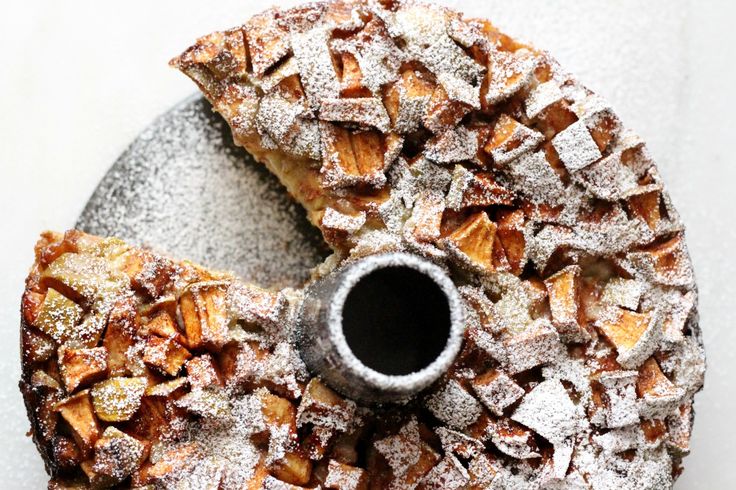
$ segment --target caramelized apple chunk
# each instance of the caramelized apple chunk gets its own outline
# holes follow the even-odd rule
[[[71,427],[73,436],[83,453],[89,453],[100,435],[100,427],[95,412],[90,394],[88,390],[84,390],[71,397],[61,401],[56,405],[55,410],[59,412],[62,417]]]
[[[102,437],[96,441],[92,469],[96,475],[105,479],[114,485],[120,483],[138,469],[144,458],[147,449],[143,443],[114,427],[110,426],[103,432]]]
[[[67,390],[70,393],[74,392],[78,387],[86,385],[103,377],[107,374],[107,359],[108,355],[106,347],[97,347],[95,348],[71,349],[63,349],[59,357],[60,371]]]
[[[191,357],[191,353],[177,341],[172,338],[164,338],[153,335],[146,340],[143,356],[143,360],[147,365],[156,369],[170,376],[176,376],[179,372],[186,361]]]
[[[96,383],[91,390],[92,399],[95,415],[105,422],[121,422],[129,420],[139,409],[142,397],[146,389],[147,383],[146,378],[139,377],[135,378],[115,377]]]
[[[57,291],[50,287],[41,306],[35,321],[35,326],[48,335],[58,343],[62,343],[74,335],[74,331],[82,316],[83,312],[82,308],[73,301]]]
[[[204,346],[216,350],[221,349],[228,340],[229,318],[226,301],[227,283],[213,281],[194,284],[190,286],[179,299],[179,307],[185,330],[188,346],[194,350]]]

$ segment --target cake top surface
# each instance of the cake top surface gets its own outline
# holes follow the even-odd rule
[[[335,253],[313,272],[316,278],[363,256],[389,251],[412,251],[444,267],[461,292],[467,317],[463,349],[449,372],[424,394],[399,406],[364,407],[340,396],[306,371],[290,339],[294,310],[301,300],[299,290],[266,291],[192,265],[148,255],[142,268],[131,268],[126,258],[150,252],[85,243],[88,238],[51,236],[42,243],[26,295],[27,347],[25,391],[53,403],[62,427],[76,435],[61,442],[35,428],[37,442],[58,475],[116,478],[165,487],[216,480],[225,489],[256,481],[264,488],[545,488],[661,488],[671,486],[689,449],[693,397],[702,385],[704,362],[697,321],[697,295],[682,225],[643,141],[623,126],[610,105],[562,69],[549,54],[513,40],[484,20],[468,20],[452,10],[418,2],[335,1],[264,11],[237,28],[205,36],[172,62],[194,80],[232,128],[234,139],[270,169],[304,207]],[[77,381],[47,367],[49,360],[63,365],[69,352],[94,360],[106,356],[106,367]],[[123,353],[109,324],[131,310],[145,313],[132,315]],[[124,445],[127,465],[105,465],[109,446]],[[82,406],[96,432],[76,426],[68,406]],[[153,433],[147,420],[163,409],[170,420]],[[77,459],[60,457],[59,444],[77,447]],[[101,402],[112,392],[113,407]],[[144,451],[133,442],[149,442]]]

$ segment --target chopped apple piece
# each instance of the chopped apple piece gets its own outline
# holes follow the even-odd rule
[[[412,214],[406,225],[415,240],[425,243],[433,243],[440,238],[442,216],[443,216],[445,206],[442,197],[432,192],[428,192],[419,196],[413,207]]]
[[[203,388],[209,386],[222,386],[222,381],[212,358],[211,354],[205,354],[193,358],[186,362],[187,380],[192,388]]]
[[[470,476],[465,468],[455,456],[450,454],[445,456],[442,460],[423,477],[420,482],[419,487],[425,490],[457,490],[464,489],[470,480]]]
[[[660,191],[653,191],[647,193],[636,195],[629,198],[629,207],[634,214],[635,215],[643,220],[648,225],[650,229],[655,230],[661,219],[660,210]]]
[[[134,345],[134,338],[135,334],[138,329],[138,318],[135,304],[132,299],[123,299],[116,302],[109,316],[103,340],[103,345],[108,351],[108,364],[109,374],[113,376],[120,376],[128,374],[127,362],[128,362],[127,354],[129,349]]]
[[[248,64],[248,59],[244,41],[244,37],[241,27],[222,32],[214,32],[206,36],[199,38],[197,46],[189,49],[179,58],[171,62],[196,82],[207,93],[211,100],[218,98],[227,89],[227,85],[218,83],[227,78],[245,76]]]
[[[41,239],[36,247],[39,262],[42,266],[46,267],[64,253],[77,253],[80,249],[80,243],[90,240],[99,240],[99,238],[86,235],[77,230],[69,230],[63,234],[56,232],[48,231],[41,234]]]
[[[114,377],[98,383],[93,386],[91,390],[92,400],[95,412],[100,419],[107,422],[121,422],[129,420],[138,410],[141,403],[141,399],[145,392],[147,384],[146,378],[140,377],[134,378]]]
[[[667,433],[667,428],[663,419],[648,419],[643,421],[639,424],[646,441],[650,444],[656,443],[664,437]]]
[[[572,124],[565,129],[559,132],[552,140],[552,144],[557,154],[567,170],[572,173],[577,171],[599,160],[602,156],[588,129],[581,120]]]
[[[594,115],[586,121],[592,137],[596,143],[601,153],[603,153],[607,151],[621,129],[620,124],[616,116],[609,110],[605,110]]]
[[[142,327],[147,334],[154,334],[164,338],[175,338],[178,340],[184,340],[180,333],[172,316],[167,311],[158,311],[154,316],[144,323]]]
[[[256,77],[261,77],[272,67],[290,52],[289,38],[287,29],[283,22],[280,22],[277,16],[278,12],[276,9],[270,9],[249,19],[243,27],[252,63],[253,72]]]
[[[341,187],[355,183],[359,174],[356,158],[351,141],[351,132],[346,129],[335,124],[324,122],[320,122],[320,130],[322,138],[323,150],[323,161],[321,173],[325,179],[325,183],[330,187]]]
[[[330,460],[328,464],[328,472],[324,484],[325,488],[337,490],[368,490],[368,475],[364,469],[344,464],[334,460]]]
[[[358,169],[361,175],[370,183],[375,182],[376,175],[381,174],[385,166],[383,145],[381,135],[375,131],[362,131],[360,132],[351,132],[350,137]]]
[[[227,284],[222,282],[202,282],[190,286],[179,299],[179,305],[187,339],[188,346],[193,350],[204,346],[216,350],[220,350],[228,340],[229,318],[226,301]]]
[[[532,431],[508,418],[503,418],[491,425],[491,439],[494,445],[502,452],[507,455],[517,459],[525,459],[536,458],[540,456]]]
[[[109,297],[129,286],[129,280],[122,274],[112,270],[109,265],[107,260],[92,255],[72,253],[64,253],[51,263],[43,274],[44,279],[55,284],[60,283],[68,288],[81,298],[92,301],[102,296]]]
[[[284,294],[280,292],[274,292],[251,285],[236,283],[229,287],[229,300],[230,306],[237,318],[247,324],[265,329],[275,336],[281,332],[283,316],[287,313],[288,303]]]
[[[191,353],[172,338],[163,338],[154,335],[147,338],[143,356],[143,360],[146,364],[163,372],[171,376],[176,376],[179,372],[186,361],[191,357]]]
[[[521,124],[511,117],[503,113],[494,126],[492,134],[488,141],[483,148],[486,153],[490,154],[493,158],[495,163],[499,165],[504,165],[512,161],[523,154],[536,149],[544,140],[543,135]]]
[[[160,482],[166,477],[188,468],[197,463],[199,456],[199,449],[196,443],[184,443],[167,450],[157,460],[154,464],[145,469],[145,474],[138,477],[147,482]]]
[[[645,313],[639,313],[621,310],[614,321],[604,323],[601,327],[604,334],[613,344],[618,349],[631,349],[639,340],[647,329],[650,321],[650,315]]]
[[[433,85],[420,76],[412,69],[402,71],[401,79],[390,87],[384,99],[384,104],[391,119],[394,130],[402,134],[410,133],[418,129],[425,114],[434,89]]]
[[[481,92],[483,110],[510,97],[528,84],[532,78],[537,62],[536,58],[528,50],[520,49],[514,52],[502,50],[494,50],[489,54],[487,72]]]
[[[637,395],[640,397],[639,407],[642,417],[653,418],[663,418],[675,410],[680,404],[682,398],[685,394],[684,390],[673,383],[665,376],[656,360],[653,357],[646,360],[639,369],[639,373],[636,386]]]
[[[500,214],[498,222],[497,235],[505,251],[506,256],[513,273],[519,275],[522,271],[525,265],[526,259],[526,244],[524,232],[524,214],[522,210],[514,210],[516,211],[507,212]]]
[[[486,212],[479,212],[471,216],[457,229],[448,236],[446,240],[451,250],[461,253],[471,265],[480,270],[490,272],[495,270],[493,262],[493,245],[495,240],[496,224],[490,221]]]
[[[84,454],[88,454],[92,450],[95,443],[100,435],[100,428],[93,408],[93,404],[88,390],[84,390],[71,397],[61,401],[56,405],[55,409],[70,426],[75,440]]]
[[[493,413],[498,416],[502,416],[505,409],[520,399],[524,394],[524,390],[516,382],[503,372],[492,369],[476,377],[472,382],[473,388],[483,404]]]
[[[351,123],[356,124],[363,128],[374,128],[378,130],[382,133],[388,133],[390,125],[390,118],[380,98],[374,97],[357,97],[355,98],[325,98],[321,100],[320,107],[320,119],[324,121]]]
[[[422,477],[439,461],[440,457],[421,437],[420,428],[416,419],[412,419],[401,428],[398,433],[374,442],[373,447],[382,458],[369,458],[368,472],[373,475],[387,474],[388,481],[371,482],[372,486],[383,484],[383,488],[415,488]],[[374,467],[381,464],[382,459],[389,468]],[[407,460],[408,455],[411,459]]]
[[[305,389],[297,414],[298,423],[300,427],[308,423],[325,428],[329,427],[341,431],[347,431],[353,419],[356,407],[355,402],[343,398],[328,387],[317,378],[312,378]]]
[[[430,99],[426,113],[423,119],[424,126],[435,133],[440,133],[455,127],[466,114],[472,110],[470,106],[464,103],[450,99],[442,85],[438,85],[434,90]]]
[[[26,288],[21,299],[21,309],[22,321],[27,325],[35,325],[37,317],[46,294],[40,290],[36,290],[39,286],[27,284]],[[36,273],[32,271],[31,275],[35,278]],[[38,268],[40,266],[36,265],[34,269]]]
[[[218,386],[201,389],[196,389],[191,391],[175,401],[176,406],[196,415],[209,418],[221,418],[227,415],[231,408],[231,404],[227,394]]]
[[[107,371],[107,361],[108,353],[106,347],[98,347],[94,348],[72,349],[63,349],[59,357],[60,372],[68,393],[72,393],[79,387],[98,380],[106,375]]]
[[[678,234],[667,241],[649,246],[640,251],[630,253],[628,257],[635,266],[638,272],[657,283],[672,286],[688,286],[694,282],[692,267],[682,235]]]
[[[468,490],[483,490],[489,488],[496,476],[498,471],[498,467],[493,456],[487,453],[484,453],[472,459],[468,465],[468,471],[470,479]]]
[[[401,78],[407,97],[416,98],[431,97],[434,90],[432,84],[419,74],[411,69],[402,70]]]
[[[353,54],[348,52],[345,52],[341,54],[342,69],[341,88],[340,96],[347,98],[365,96],[367,95],[367,91],[362,84],[362,73],[357,60]]]
[[[144,293],[155,299],[161,296],[169,285],[175,272],[174,264],[170,260],[148,251],[137,249],[130,249],[119,257],[115,262],[118,268],[122,272],[128,277],[133,288],[136,290]]]
[[[469,130],[461,125],[441,132],[427,141],[425,145],[425,155],[427,159],[438,163],[447,164],[455,162],[470,161],[476,157],[478,149],[478,138],[476,132]]]
[[[633,279],[626,279],[618,277],[613,277],[605,285],[601,299],[601,303],[618,306],[631,310],[637,310],[639,306],[640,300],[644,291],[644,283]]]
[[[581,271],[579,266],[572,265],[556,273],[544,282],[548,293],[553,325],[557,328],[562,340],[566,342],[582,342],[587,340],[591,337],[580,322],[581,311],[580,306],[580,288],[579,283]]]
[[[80,467],[87,479],[89,488],[96,489],[108,488],[115,485],[115,481],[111,478],[97,473],[94,469],[94,464],[93,460],[87,460],[80,463]]]
[[[598,426],[611,429],[625,427],[639,422],[639,416],[636,404],[636,396],[635,385],[637,376],[636,371],[627,371],[615,370],[601,373],[597,381],[591,382],[592,392],[592,405],[590,409],[590,419],[592,423]]]
[[[690,450],[690,440],[693,421],[692,404],[686,403],[669,415],[666,419],[668,430],[668,437],[667,446],[679,454],[684,455],[688,454]]]
[[[312,462],[307,458],[295,452],[288,452],[281,458],[268,465],[268,469],[273,476],[285,482],[296,485],[305,485],[310,481],[312,472]]]
[[[483,453],[485,449],[483,442],[462,432],[443,427],[437,427],[434,432],[439,436],[442,447],[445,454],[454,454],[466,459],[470,459]]]
[[[49,288],[35,321],[35,326],[48,335],[58,343],[62,343],[74,335],[74,330],[81,318],[83,311],[81,307],[54,289]]]
[[[477,421],[483,411],[481,404],[470,392],[455,379],[451,379],[442,386],[438,387],[425,401],[425,405],[430,412],[438,419],[452,428],[459,430],[463,430]]]
[[[56,344],[52,338],[40,331],[23,324],[21,334],[21,345],[23,361],[29,365],[48,361],[56,351]]]
[[[383,171],[387,163],[388,154],[384,150],[384,144],[382,136],[375,130],[361,131],[350,131],[335,124],[322,121],[320,126],[323,148],[323,160],[321,172],[325,186],[332,188],[338,188],[363,183],[371,185],[379,185],[385,182]]]
[[[559,357],[563,345],[560,341],[559,335],[555,328],[547,320],[537,319],[523,331],[508,336],[503,342],[503,349],[502,364],[510,374],[516,374],[544,363],[553,361]]]
[[[336,432],[334,429],[321,427],[317,426],[313,426],[308,434],[303,438],[301,446],[304,451],[311,460],[316,461],[322,460],[326,455],[332,444],[335,439]]]
[[[578,121],[577,116],[567,101],[562,100],[552,104],[542,111],[537,120],[539,129],[549,138],[550,138],[560,133]],[[598,148],[591,136],[590,142]]]
[[[366,212],[360,212],[353,215],[343,213],[327,206],[320,221],[321,229],[330,242],[338,242],[348,236],[360,230],[366,221]]]
[[[223,380],[228,387],[237,387],[246,388],[251,390],[263,385],[256,374],[256,370],[269,358],[270,354],[267,349],[257,342],[251,341],[240,343],[232,343],[226,346],[218,357],[218,363]]]
[[[261,411],[267,427],[282,426],[287,426],[290,433],[295,433],[296,429],[296,419],[297,421],[296,409],[289,400],[277,396],[272,394],[266,389],[260,389],[256,391],[261,405]]]
[[[92,469],[96,474],[110,480],[114,484],[120,483],[138,469],[145,455],[145,445],[141,442],[114,427],[109,426],[95,444],[95,451]]]
[[[176,400],[185,392],[184,385],[175,386],[182,381],[173,380],[165,384],[156,385],[149,388],[149,393],[141,399],[141,406],[138,411],[125,426],[137,438],[147,441],[152,441],[163,435],[174,439],[182,435],[186,427],[186,411],[175,405]]]
[[[514,194],[504,187],[498,184],[490,174],[486,173],[477,173],[469,183],[463,195],[461,207],[484,207],[494,205],[512,205]]]
[[[614,346],[618,352],[617,361],[623,366],[629,369],[638,368],[657,348],[662,336],[661,315],[653,313],[638,313],[619,308],[614,308],[596,323],[603,334]]]
[[[318,490],[323,487],[317,486],[318,487],[296,485],[282,481],[266,473],[266,476],[263,478],[261,483],[257,485],[253,482],[249,482],[249,486],[244,490]]]
[[[534,119],[545,109],[551,105],[564,99],[564,95],[557,80],[550,80],[536,86],[535,88],[531,90],[525,101],[526,116],[530,119]]]

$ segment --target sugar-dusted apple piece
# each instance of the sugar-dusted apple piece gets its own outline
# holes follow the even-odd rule
[[[81,319],[83,312],[82,308],[76,303],[53,288],[49,288],[36,316],[35,325],[43,332],[48,335],[58,343],[62,343],[71,337],[73,330]]]
[[[661,317],[657,312],[639,313],[619,308],[610,310],[598,321],[598,327],[603,334],[614,346],[618,353],[617,361],[623,366],[631,369],[639,367],[658,347],[662,336]]]
[[[108,422],[120,422],[129,420],[138,410],[147,385],[147,379],[139,377],[135,378],[114,377],[93,385],[90,392],[95,413],[99,419]]]
[[[106,347],[89,348],[75,349],[69,348],[62,351],[59,356],[60,372],[66,388],[68,392],[73,393],[79,386],[85,386],[106,376],[107,372],[107,357],[108,355]]]
[[[506,374],[501,371],[492,369],[476,377],[472,382],[473,389],[483,404],[493,413],[498,416],[502,416],[505,409],[520,399],[525,393],[523,389],[512,379]]]
[[[61,401],[56,405],[55,409],[72,429],[73,436],[83,453],[89,453],[93,448],[101,433],[100,425],[93,406],[92,399],[88,390],[84,390],[68,398]]]
[[[188,346],[194,350],[205,346],[216,349],[222,348],[228,339],[228,319],[226,299],[227,283],[215,281],[216,282],[205,282],[194,284],[188,287],[179,299],[179,309],[183,323]]]
[[[364,469],[344,464],[334,460],[330,460],[328,464],[328,472],[324,484],[325,488],[337,490],[367,490],[369,483],[368,475]]]
[[[147,449],[145,444],[114,427],[107,427],[95,444],[93,464],[91,468],[97,478],[103,480],[109,485],[119,484],[137,470],[145,458]]]
[[[299,426],[310,424],[343,432],[347,431],[353,422],[356,406],[353,401],[344,398],[336,393],[317,378],[312,378],[307,385],[298,408],[297,417]]]
[[[452,253],[458,254],[472,267],[483,272],[491,272],[495,270],[493,256],[497,225],[491,221],[485,212],[480,212],[471,216],[458,228],[449,235],[445,240],[446,245]]]
[[[581,270],[579,266],[569,266],[550,277],[544,282],[548,293],[553,325],[557,328],[563,341],[568,342],[583,342],[589,339],[590,335],[585,328],[580,303],[580,285],[579,285]]]
[[[176,376],[180,371],[182,367],[191,356],[189,351],[172,337],[168,338],[164,338],[156,335],[152,335],[147,338],[143,353],[143,360],[147,365],[160,371],[161,372],[170,376]]]

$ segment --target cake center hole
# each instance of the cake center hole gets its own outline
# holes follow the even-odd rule
[[[433,362],[445,348],[451,329],[450,307],[446,295],[434,279],[424,273],[406,266],[393,266],[376,270],[362,277],[348,294],[342,312],[343,332],[349,347],[357,358],[365,365],[376,371],[388,375],[405,375],[419,371]]]

